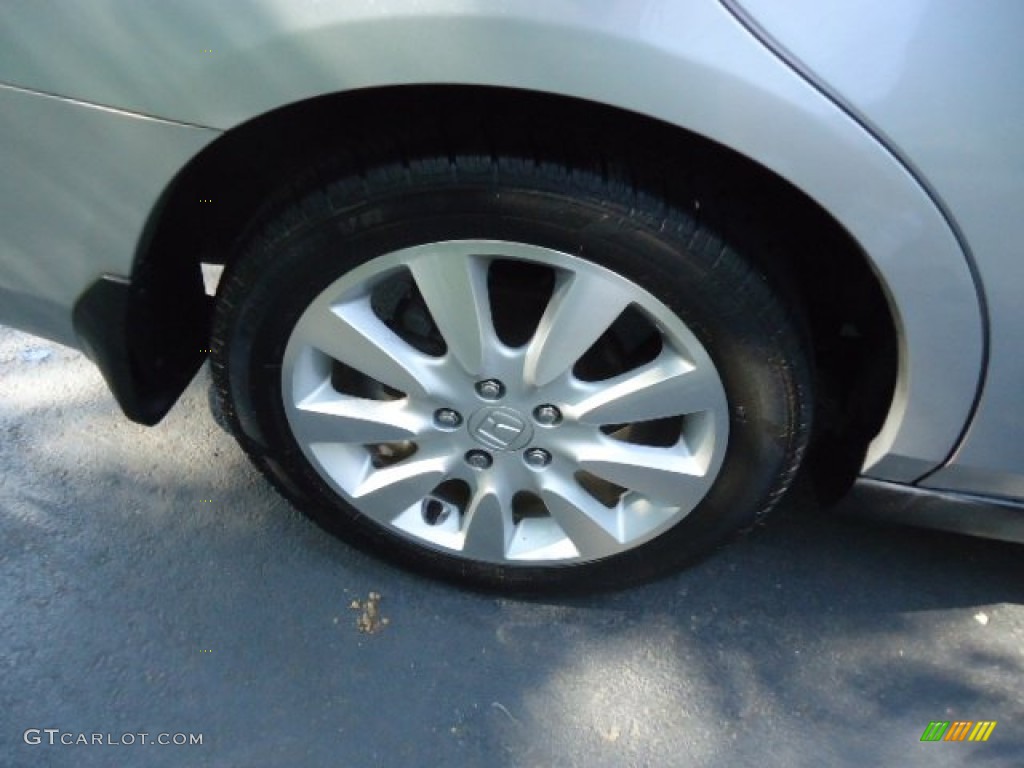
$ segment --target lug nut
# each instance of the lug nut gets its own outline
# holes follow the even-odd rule
[[[435,411],[434,420],[436,425],[444,429],[453,429],[458,427],[462,421],[461,415],[453,409],[446,408],[442,408]]]
[[[492,457],[487,452],[480,450],[470,450],[465,455],[465,460],[472,468],[481,470],[489,468],[493,462]]]
[[[504,396],[505,390],[504,385],[499,381],[495,379],[490,379],[477,383],[476,389],[480,397],[487,400],[497,400]]]
[[[546,450],[539,448],[531,448],[524,452],[524,459],[527,465],[536,469],[540,469],[549,465],[552,459],[551,454]]]
[[[562,415],[560,411],[556,406],[548,404],[543,404],[534,409],[533,415],[538,424],[545,426],[553,426],[559,424],[562,419]]]

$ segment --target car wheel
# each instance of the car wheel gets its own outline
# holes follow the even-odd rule
[[[644,194],[610,175],[517,156],[423,152],[411,158],[335,162],[293,186],[255,220],[225,276],[215,310],[213,372],[224,415],[249,456],[285,495],[330,531],[406,566],[475,585],[513,590],[584,589],[626,585],[664,573],[701,556],[769,510],[790,483],[806,446],[811,408],[810,380],[799,315],[740,248],[754,237],[726,239],[683,201]]]

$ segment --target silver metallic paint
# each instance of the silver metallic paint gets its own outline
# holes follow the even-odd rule
[[[898,318],[901,336],[900,388],[885,428],[874,445],[866,470],[880,478],[910,482],[938,465],[954,447],[971,408],[980,375],[982,326],[976,295],[963,252],[936,207],[905,169],[866,131],[756,40],[723,6],[712,0],[610,0],[602,3],[565,0],[381,0],[377,2],[252,0],[216,4],[198,0],[93,0],[74,4],[40,0],[6,5],[0,11],[0,81],[193,124],[225,130],[271,109],[315,95],[359,88],[416,83],[466,83],[534,89],[582,97],[656,117],[714,139],[767,166],[817,200],[858,240],[883,280]],[[83,264],[45,290],[60,313],[89,272],[129,271],[131,253],[157,188],[168,182],[174,170],[133,155],[119,164],[119,179],[99,173],[113,150],[104,136],[76,136],[62,119],[51,124],[53,143],[72,142],[95,163],[95,197],[103,198],[122,186],[138,190],[117,214],[96,206],[90,224],[105,237],[105,253],[69,249]],[[80,230],[62,221],[83,204],[70,198],[47,211],[45,225],[22,205],[23,227],[56,228],[40,237],[40,253],[73,241]],[[183,127],[177,135],[152,135],[149,146],[156,157],[180,157],[186,145],[196,151],[214,134]],[[24,131],[4,128],[3,145],[20,148]],[[10,174],[1,181],[0,199],[16,195]],[[37,146],[35,166],[60,171]],[[0,260],[12,261],[7,235],[0,235]],[[50,334],[64,334],[67,323],[53,322]]]
[[[1024,498],[1024,325],[1021,312],[1024,266],[1020,243],[1024,240],[1024,52],[1020,37],[1024,27],[1024,5],[1016,0],[989,0],[983,5],[955,0],[863,0],[857,3],[824,4],[815,0],[738,0],[770,35],[834,89],[895,146],[919,172],[945,204],[968,244],[988,301],[990,358],[984,389],[970,430],[949,465],[922,483],[929,487]],[[946,353],[948,365],[961,365],[958,355]]]
[[[128,275],[148,216],[162,191],[182,166],[217,135],[215,131],[185,126],[0,86],[0,148],[4,165],[0,180],[0,322],[73,346],[78,342],[71,326],[71,307],[88,285],[105,273]]]

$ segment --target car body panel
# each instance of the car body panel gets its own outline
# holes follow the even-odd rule
[[[79,345],[70,320],[73,305],[89,285],[104,274],[129,275],[147,218],[167,184],[190,158],[219,134],[215,131],[171,123],[9,87],[0,87],[0,141],[6,169],[0,180],[0,322],[73,346]]]
[[[1003,541],[1024,544],[1024,505],[1012,500],[994,498],[989,495],[978,496],[958,492],[940,491],[861,478],[844,498],[833,508],[833,512],[865,520],[934,529]]]
[[[907,159],[946,207],[966,241],[985,292],[990,325],[988,370],[977,410],[964,441],[948,466],[923,481],[926,487],[1024,498],[1024,326],[1020,301],[1024,284],[1024,142],[1020,141],[1024,117],[1024,48],[1019,41],[1024,25],[1024,5],[1014,0],[994,0],[981,7],[952,0],[885,0],[840,4],[801,0],[779,3],[768,0],[738,0],[770,37],[819,77]],[[961,365],[958,348],[947,350],[948,365]]]
[[[539,90],[587,99],[654,117],[716,140],[771,169],[817,201],[848,230],[867,253],[890,298],[900,335],[900,369],[896,396],[885,426],[873,445],[864,470],[878,478],[910,483],[940,465],[954,449],[974,404],[982,369],[983,319],[969,263],[941,211],[908,170],[872,134],[760,42],[718,0],[618,0],[601,4],[544,0],[497,0],[485,4],[454,0],[305,1],[253,0],[223,4],[186,0],[172,4],[153,0],[94,0],[73,5],[41,0],[7,5],[0,12],[0,81],[188,124],[226,130],[277,107],[323,94],[407,84],[458,83]],[[80,272],[130,271],[124,254],[134,248],[156,189],[169,182],[174,170],[133,154],[119,163],[132,182],[95,176],[93,195],[104,196],[110,187],[134,189],[123,213],[92,223],[112,241],[95,253],[73,250]],[[193,142],[195,151],[211,136],[200,128],[183,126],[156,154],[167,159]],[[59,123],[53,123],[51,141],[89,144]],[[5,147],[36,141],[21,127],[1,136]],[[68,198],[62,209],[48,211],[46,222],[74,213],[81,200]],[[70,282],[59,293],[40,288],[59,308],[70,298]],[[45,226],[22,207],[26,226]],[[10,247],[3,241],[0,259],[10,263]],[[46,165],[45,150],[35,149],[39,164]],[[107,137],[92,138],[109,152]],[[109,154],[95,154],[96,170]],[[949,349],[956,349],[956,365],[950,365]],[[39,249],[54,251],[45,238]]]

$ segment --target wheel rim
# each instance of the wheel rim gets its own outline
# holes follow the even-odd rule
[[[655,538],[688,516],[706,495],[720,469],[728,439],[728,407],[722,382],[708,353],[682,321],[651,293],[616,273],[572,255],[531,245],[496,241],[447,241],[412,247],[373,259],[336,280],[315,298],[295,323],[281,365],[285,413],[297,444],[323,479],[362,515],[421,546],[470,560],[512,565],[572,564],[618,555]]]

